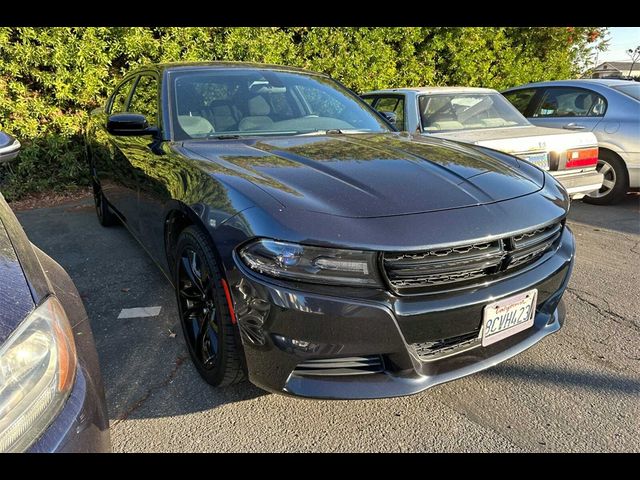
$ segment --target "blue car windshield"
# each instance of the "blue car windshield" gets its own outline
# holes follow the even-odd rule
[[[193,70],[170,72],[170,97],[174,139],[208,138],[262,135],[297,135],[338,130],[342,133],[373,132],[386,132],[391,130],[379,116],[360,99],[336,82],[324,76],[265,69],[215,68],[199,68]]]

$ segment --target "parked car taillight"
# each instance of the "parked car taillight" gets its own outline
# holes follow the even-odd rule
[[[598,158],[598,147],[589,148],[575,149],[567,150],[567,155],[566,168],[576,168],[594,166],[597,164]]]

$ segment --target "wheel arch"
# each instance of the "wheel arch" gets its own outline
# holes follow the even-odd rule
[[[173,279],[173,267],[175,262],[174,251],[181,232],[189,226],[195,226],[202,230],[208,237],[217,262],[221,267],[221,274],[225,276],[224,262],[223,262],[210,227],[208,227],[200,216],[189,206],[177,200],[173,200],[168,206],[165,216],[164,225],[164,241],[165,255],[169,268],[169,272]]]
[[[601,146],[599,146],[599,153],[603,152],[614,157],[619,159],[624,167],[627,174],[627,184],[626,188],[629,189],[629,169],[627,163],[623,157],[617,152],[609,148]]]

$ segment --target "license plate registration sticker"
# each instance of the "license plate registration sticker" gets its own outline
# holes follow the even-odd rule
[[[528,155],[524,155],[523,158],[531,163],[544,170],[549,170],[549,166],[548,153],[544,152],[540,153]]]
[[[482,346],[486,346],[531,327],[534,323],[537,294],[537,288],[514,296],[509,297],[494,303],[489,304],[485,306],[483,313]]]

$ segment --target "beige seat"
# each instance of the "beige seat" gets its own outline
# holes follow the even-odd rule
[[[200,116],[188,115],[178,115],[178,122],[181,128],[191,137],[205,137],[210,134],[215,132],[214,128],[208,120]]]
[[[243,131],[268,130],[274,122],[269,116],[271,109],[265,98],[261,95],[257,95],[248,100],[248,107],[249,115],[243,118],[239,123],[238,130]]]
[[[225,131],[236,130],[238,122],[237,118],[241,116],[241,114],[236,114],[237,109],[229,100],[215,100],[209,103],[208,107],[211,112],[211,118],[217,131]]]
[[[428,131],[451,130],[456,130],[463,129],[462,123],[452,120],[440,120],[442,121],[437,121],[430,124],[425,130]]]
[[[490,127],[502,127],[510,124],[511,123],[501,118],[486,118],[481,120],[481,125],[479,126]]]

